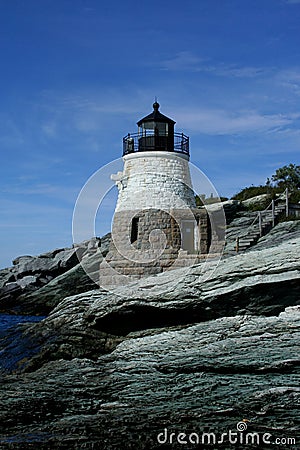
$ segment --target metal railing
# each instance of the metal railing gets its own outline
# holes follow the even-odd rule
[[[155,150],[160,151],[172,151],[185,154],[189,156],[189,137],[181,133],[175,133],[172,135],[157,135],[150,131],[145,134],[129,134],[123,138],[123,156],[132,153],[146,151],[151,151]]]
[[[263,221],[265,216],[271,214],[271,225],[272,229],[275,225],[276,215],[275,203],[283,199],[279,197],[283,194],[285,195],[285,216],[288,217],[289,213],[289,192],[287,187],[285,190],[277,199],[273,199],[269,205],[263,210],[258,212],[253,221],[249,226],[246,231],[246,232],[240,235],[236,239],[236,251],[239,252],[239,247],[240,239],[247,239],[247,234],[251,233],[252,229],[258,223],[259,238],[263,236],[263,228],[264,223]]]

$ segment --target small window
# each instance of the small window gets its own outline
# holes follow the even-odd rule
[[[134,217],[132,220],[131,233],[131,244],[137,241],[138,233],[138,227],[139,219],[138,217]]]

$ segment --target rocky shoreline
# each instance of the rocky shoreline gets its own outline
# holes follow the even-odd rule
[[[90,290],[85,283],[85,291],[63,298],[63,288],[54,280],[62,276],[67,284],[66,274],[79,273],[77,265],[35,290],[22,297],[22,308],[29,312],[36,303],[39,315],[43,310],[43,299],[47,298],[50,315],[39,323],[22,325],[1,340],[2,393],[0,400],[0,449],[113,449],[206,448],[245,449],[244,443],[229,442],[181,445],[177,438],[179,433],[192,434],[215,433],[218,438],[229,430],[237,432],[237,424],[244,419],[249,433],[257,433],[260,440],[268,432],[273,444],[248,442],[246,448],[296,448],[299,443],[299,356],[300,224],[296,221],[279,224],[252,249],[237,255],[224,257],[217,268],[198,264],[188,269],[180,269],[140,280],[112,293],[97,289]],[[296,439],[296,444],[282,445],[284,438]]]
[[[84,260],[86,265],[92,271],[93,267],[98,268],[102,259],[107,253],[110,240],[110,233],[101,238],[94,238],[69,248],[58,249],[38,256],[22,256],[15,259],[12,267],[0,270],[0,312],[4,313],[30,315],[44,315],[48,314],[58,302],[67,296],[81,293],[98,287],[86,274],[78,260]]]

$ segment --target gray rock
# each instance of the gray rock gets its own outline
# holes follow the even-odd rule
[[[30,261],[35,260],[36,257],[29,255],[23,255],[16,258],[12,261],[13,266],[17,266],[19,265],[26,264],[28,262],[32,262]]]
[[[261,194],[243,201],[242,200],[242,204],[246,207],[253,206],[255,205],[256,207],[263,206],[268,198],[269,197],[268,194]]]
[[[100,331],[112,331],[117,334],[124,334],[135,329],[140,329],[165,325],[175,325],[196,322],[240,313],[269,315],[280,313],[286,306],[298,304],[300,292],[300,237],[289,240],[276,247],[240,254],[230,258],[223,258],[216,269],[215,263],[199,264],[188,269],[179,269],[145,279],[115,291],[117,295],[94,292],[66,299],[58,305],[49,318],[49,322],[54,318],[66,316],[72,318],[72,307],[88,300],[89,306],[84,308],[84,317]]]
[[[79,263],[79,259],[84,259],[84,265],[89,272],[97,271],[102,260],[103,256],[107,254],[110,240],[110,233],[101,239],[95,238],[74,246],[70,249],[59,249],[37,256],[20,256],[13,261],[13,267],[0,271],[0,311],[27,314],[46,314],[66,296],[77,294],[92,289],[96,286],[93,282],[86,274]],[[8,283],[15,283],[20,287],[7,287]]]
[[[18,283],[14,282],[7,282],[1,289],[0,310],[1,311],[8,312],[10,313],[13,309],[13,305],[11,305],[11,299],[13,298],[17,298],[21,295],[23,291],[21,287]],[[4,309],[2,305],[6,305],[4,307]]]
[[[236,244],[236,237],[240,236],[246,232],[253,222],[257,216],[257,212],[238,212],[235,216],[235,218],[231,221],[226,230],[226,239],[224,253],[226,255],[230,255],[234,254],[233,250]]]
[[[14,265],[13,271],[16,275],[16,279],[21,276],[30,275],[44,273],[50,274],[52,273],[57,274],[63,270],[67,270],[72,267],[78,263],[78,258],[76,253],[76,249],[61,249],[53,253],[49,253],[45,254],[35,257],[30,257],[26,256],[17,258],[14,262],[13,261]]]
[[[213,263],[199,264],[188,269],[180,269],[164,273],[154,277],[149,277],[121,288],[112,293],[99,289],[66,298],[57,305],[47,319],[33,327],[33,337],[29,334],[25,339],[41,340],[41,349],[36,351],[34,365],[41,365],[45,360],[45,348],[47,355],[51,354],[51,359],[76,357],[79,353],[82,357],[88,352],[89,357],[94,356],[100,352],[105,352],[112,348],[130,332],[161,327],[182,326],[237,314],[260,315],[270,316],[278,314],[288,306],[296,305],[299,301],[300,293],[300,238],[294,238],[277,247],[240,254],[230,258],[224,258],[216,268]],[[52,343],[50,351],[48,344],[48,337],[44,340],[39,338],[44,334],[46,329]],[[30,368],[32,362],[30,359],[22,363],[22,369]],[[48,301],[43,294],[41,298],[44,304]],[[22,351],[16,360],[23,360]],[[107,336],[107,342],[102,341]]]
[[[265,448],[262,439],[263,433],[269,433],[273,439],[290,436],[298,442],[297,413],[299,405],[299,380],[296,370],[299,363],[298,348],[299,310],[289,308],[278,317],[260,317],[240,316],[223,318],[186,327],[157,329],[132,333],[108,355],[101,355],[95,360],[86,359],[60,360],[44,364],[41,368],[25,375],[6,376],[2,382],[5,388],[1,399],[0,422],[0,448],[24,449],[33,444],[42,449],[79,449],[90,448],[110,450],[121,449],[158,449],[158,434],[162,440],[174,433],[172,444],[164,448],[178,449],[183,447],[176,440],[179,433],[196,433],[201,442],[203,433],[215,433],[220,440],[221,433],[237,432],[237,423],[247,418],[247,432],[258,433],[260,445],[248,443],[246,449]],[[225,440],[225,446],[211,447],[231,449],[237,448]],[[272,448],[279,450],[283,446],[273,444]]]
[[[291,227],[290,239],[274,247],[258,249],[222,259],[216,269],[213,262],[168,272],[133,283],[112,293],[98,289],[66,298],[60,302],[47,318],[35,325],[24,325],[2,339],[1,360],[3,372],[0,417],[0,448],[24,449],[34,445],[40,449],[137,449],[153,450],[159,448],[157,437],[159,433],[167,434],[198,433],[200,438],[206,432],[223,433],[236,431],[237,423],[245,418],[250,433],[269,433],[273,439],[288,436],[298,441],[297,413],[299,405],[299,378],[297,372],[299,361],[299,322],[300,266],[300,236]],[[246,449],[264,448],[263,444],[249,442]],[[179,449],[183,446],[174,441],[167,448]],[[90,259],[91,267],[97,268],[97,261]],[[234,445],[224,445],[225,449],[238,448]],[[283,446],[273,444],[272,448],[279,450]],[[76,280],[76,266],[73,270]]]
[[[12,275],[11,270],[10,268],[7,268],[0,270],[0,291],[7,283],[15,281],[15,277]]]
[[[29,275],[15,281],[16,285],[17,284],[22,288],[23,288],[34,285],[34,287],[37,283],[38,277],[31,275],[31,276]]]
[[[255,246],[250,249],[252,250],[257,250],[264,249],[277,246],[281,244],[282,242],[296,238],[300,235],[300,220],[293,221],[285,222],[280,223],[275,227],[266,235],[259,239],[259,240]]]
[[[30,314],[35,314],[37,311],[40,314],[47,314],[67,296],[75,295],[84,292],[94,289],[98,287],[85,272],[80,264],[77,264],[76,266],[64,273],[56,277],[38,289],[33,291],[30,293],[27,292],[18,297],[17,302],[23,313]],[[98,271],[99,269],[99,265],[102,259],[99,255],[89,257],[89,263],[98,264]]]

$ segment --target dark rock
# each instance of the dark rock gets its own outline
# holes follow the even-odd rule
[[[21,286],[18,283],[14,282],[9,282],[4,285],[1,290],[1,303],[4,303],[5,305],[6,310],[10,310],[13,309],[13,303],[11,303],[11,299],[18,298],[16,297],[20,296],[23,291]]]
[[[67,296],[73,295],[88,291],[97,288],[97,286],[85,272],[80,264],[77,265],[63,274],[56,277],[45,285],[36,290],[35,290],[30,293],[25,293],[19,296],[14,307],[22,311],[22,313],[31,314],[38,312],[41,314],[47,314],[60,302]],[[99,265],[102,259],[97,258]]]
[[[79,263],[80,258],[84,261],[84,265],[90,273],[99,271],[99,266],[103,258],[107,253],[110,240],[110,233],[101,239],[95,238],[74,246],[70,249],[59,249],[37,256],[20,256],[13,261],[14,267],[0,271],[0,311],[5,312],[9,311],[20,314],[38,314],[42,315],[46,314],[64,298],[69,295],[73,295],[93,289],[97,286],[92,280],[84,271]]]
[[[251,449],[262,448],[283,449],[282,444],[276,444],[274,439],[287,438],[299,440],[298,430],[299,386],[299,332],[300,310],[297,306],[300,294],[300,239],[298,226],[289,224],[274,229],[272,239],[259,242],[257,249],[222,259],[218,266],[212,261],[146,278],[119,288],[112,292],[97,289],[62,299],[65,293],[87,288],[91,282],[78,265],[23,298],[25,308],[54,308],[47,318],[36,324],[22,325],[12,330],[1,340],[2,393],[0,397],[0,448],[22,450],[29,448],[53,450],[68,449],[130,450],[168,448],[178,449],[184,447],[175,440],[180,433],[198,433],[200,446],[189,445],[185,448]],[[244,419],[250,433],[258,433],[260,441],[237,445],[229,443],[208,445],[200,443],[204,433],[216,433],[219,440],[222,433],[237,432],[237,423]],[[96,274],[99,266],[98,248],[96,243],[85,243],[83,255],[90,271]],[[168,443],[173,435],[173,444],[160,445],[157,440],[158,433],[167,434]],[[263,433],[270,433],[273,444],[266,446],[262,441]],[[23,289],[15,282],[10,289]],[[247,437],[245,432],[239,434],[239,439]]]
[[[69,269],[78,263],[78,259],[76,249],[63,249],[56,252],[42,255],[35,257],[30,257],[26,256],[17,258],[14,262],[13,273],[15,273],[16,278],[21,278],[27,275],[40,274],[42,273],[58,275],[61,272]]]
[[[95,361],[87,359],[60,360],[46,364],[40,369],[22,376],[7,376],[2,381],[3,390],[0,415],[0,448],[71,449],[91,448],[108,450],[123,449],[143,449],[152,450],[160,448],[157,439],[158,433],[166,433],[170,443],[170,434],[197,433],[201,442],[203,433],[215,433],[220,440],[221,433],[237,432],[236,424],[246,418],[249,433],[259,433],[260,444],[248,442],[246,449],[266,448],[261,440],[264,433],[269,433],[273,443],[276,438],[288,437],[298,440],[297,416],[300,390],[296,369],[299,362],[296,333],[299,329],[299,309],[289,308],[278,317],[258,317],[242,316],[223,318],[187,327],[155,330],[132,333],[109,354],[101,356]],[[186,448],[240,448],[225,441],[224,446],[189,446]],[[178,449],[183,447],[173,438],[173,444],[161,447]],[[279,450],[283,446],[273,444],[272,448]]]
[[[84,357],[85,353],[83,343],[87,334],[89,345],[86,351],[90,352],[91,336],[107,336],[109,344],[103,346],[102,340],[93,342],[94,351],[100,353],[114,346],[114,340],[120,342],[129,332],[160,327],[182,326],[237,314],[262,315],[270,316],[278,314],[288,306],[296,305],[299,301],[300,291],[300,257],[299,248],[300,238],[295,238],[276,247],[255,252],[244,253],[221,261],[216,269],[212,262],[208,264],[204,272],[204,264],[199,264],[188,269],[178,269],[153,277],[146,278],[110,293],[99,289],[66,298],[57,305],[48,318],[33,327],[31,333],[25,337],[35,342],[46,331],[57,340],[51,351],[51,359],[62,357],[67,344],[66,358],[73,357],[79,353]],[[35,355],[35,364],[44,364],[44,349],[49,346],[46,337],[40,353]],[[53,292],[50,292],[49,303],[50,308]],[[30,367],[30,360],[21,367]],[[79,340],[74,340],[74,336],[80,336]],[[47,304],[43,295],[41,300]],[[31,304],[27,298],[27,305]],[[18,356],[22,360],[22,353]],[[49,356],[49,347],[46,354]]]
[[[224,211],[227,225],[229,225],[237,216],[240,212],[244,210],[244,208],[241,203],[240,201],[234,200],[229,200],[222,203],[222,204]]]
[[[23,255],[16,258],[12,261],[13,266],[16,266],[23,263],[29,262],[35,259],[35,257],[30,255]]]

